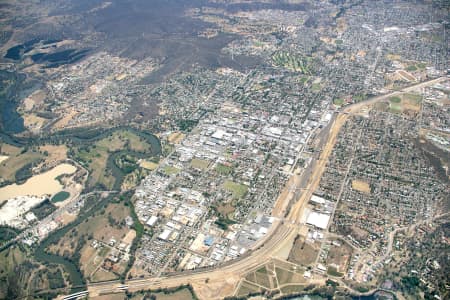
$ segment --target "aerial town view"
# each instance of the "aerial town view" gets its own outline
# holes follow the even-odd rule
[[[50,0],[32,1],[2,0],[0,10],[0,299],[187,300],[206,299],[385,300],[450,299],[450,2],[446,0]]]

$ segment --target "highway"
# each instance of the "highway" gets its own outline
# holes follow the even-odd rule
[[[292,190],[292,179],[288,183],[283,192],[286,196],[278,199],[282,204],[277,202],[276,206],[286,207],[286,201],[289,202],[292,195],[297,199],[289,211],[287,216],[274,222],[271,232],[265,236],[263,240],[258,243],[259,248],[249,251],[246,256],[213,269],[206,269],[175,274],[163,277],[136,279],[127,280],[125,283],[130,291],[134,291],[142,289],[154,289],[168,287],[174,287],[185,284],[192,284],[200,299],[220,299],[233,294],[238,283],[245,274],[270,260],[281,249],[287,246],[298,233],[305,207],[319,183],[331,153],[336,142],[338,134],[342,126],[351,114],[359,111],[364,107],[386,99],[404,92],[408,92],[440,82],[447,77],[442,77],[413,85],[398,91],[379,96],[373,97],[361,102],[344,107],[339,112],[330,126],[325,127],[318,136],[319,140],[318,147],[321,151],[317,151],[318,155],[316,155],[310,165],[310,170],[305,170],[302,175],[308,178],[295,178],[295,193],[286,190]],[[119,292],[122,283],[116,281],[88,284],[89,297],[108,293]]]

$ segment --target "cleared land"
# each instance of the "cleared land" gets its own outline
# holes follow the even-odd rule
[[[198,169],[205,170],[209,167],[210,163],[209,161],[200,159],[192,159],[191,164],[192,167]]]
[[[10,199],[19,196],[31,195],[36,196],[42,196],[50,194],[54,194],[60,191],[63,187],[58,180],[56,180],[57,177],[64,174],[72,174],[76,171],[76,167],[72,165],[68,164],[62,164],[42,174],[36,175],[29,179],[23,184],[19,185],[15,184],[10,185],[0,188],[0,201]]]
[[[152,161],[145,160],[141,160],[140,163],[140,165],[141,167],[146,169],[152,171],[158,168],[159,164],[156,163]]]
[[[168,138],[168,142],[173,144],[177,144],[181,142],[184,139],[185,135],[184,133],[180,132],[173,132]]]
[[[319,252],[319,248],[317,245],[307,242],[303,236],[299,236],[296,240],[293,246],[289,255],[288,261],[304,266],[308,266],[315,262],[316,259]]]
[[[365,193],[369,194],[371,191],[370,185],[366,182],[361,180],[353,180],[352,183],[352,189]]]
[[[336,270],[336,272],[343,273],[346,271],[349,262],[351,257],[352,252],[352,248],[344,242],[339,242],[340,246],[339,245],[335,245],[333,244],[330,248],[329,253],[327,259],[327,265],[334,265]]]

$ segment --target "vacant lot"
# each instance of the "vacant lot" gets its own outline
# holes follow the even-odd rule
[[[293,272],[277,267],[276,266],[275,270],[280,286],[282,286],[288,284],[301,284],[306,283],[306,281],[302,274],[297,273]]]
[[[91,277],[92,282],[106,281],[111,280],[117,279],[117,276],[113,273],[105,270],[101,268],[99,268]]]
[[[239,199],[243,198],[246,194],[248,190],[247,186],[228,180],[226,180],[223,185],[222,187],[227,191],[231,193],[235,199]]]
[[[163,173],[164,173],[169,176],[172,175],[174,175],[180,172],[180,169],[177,168],[172,166],[164,166],[163,171],[162,169]]]
[[[197,169],[206,170],[208,167],[210,163],[209,161],[200,159],[192,159],[191,164],[192,167]]]
[[[185,134],[180,132],[173,132],[168,138],[168,142],[173,144],[177,144],[181,142],[185,136]]]
[[[228,203],[224,204],[221,204],[221,205],[217,207],[217,210],[222,216],[231,218],[232,220],[232,214],[234,213],[235,209],[235,208],[232,204]]]
[[[318,246],[305,241],[305,237],[301,236],[296,239],[296,240],[287,260],[300,265],[307,266],[314,263],[319,251]]]
[[[220,163],[216,165],[215,170],[218,173],[223,175],[227,175],[231,173],[233,170],[234,169],[230,166],[228,166]]]
[[[246,281],[243,281],[241,285],[237,294],[237,296],[245,296],[251,293],[253,293],[261,291],[261,288],[259,287],[258,286]]]
[[[146,160],[142,160],[141,159],[140,164],[141,167],[146,169],[152,171],[158,168],[158,164],[152,161]]]
[[[333,244],[330,249],[327,259],[327,263],[328,265],[332,264],[336,266],[336,271],[342,273],[346,271],[352,252],[352,248],[344,242],[340,241],[339,240],[337,245]]]
[[[360,180],[353,180],[352,183],[352,189],[368,194],[370,194],[371,190],[370,186],[367,182]]]

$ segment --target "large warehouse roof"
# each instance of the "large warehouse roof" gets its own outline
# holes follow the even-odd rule
[[[322,229],[326,229],[327,226],[330,218],[330,215],[316,212],[313,211],[308,215],[306,223],[309,225],[312,225]]]

